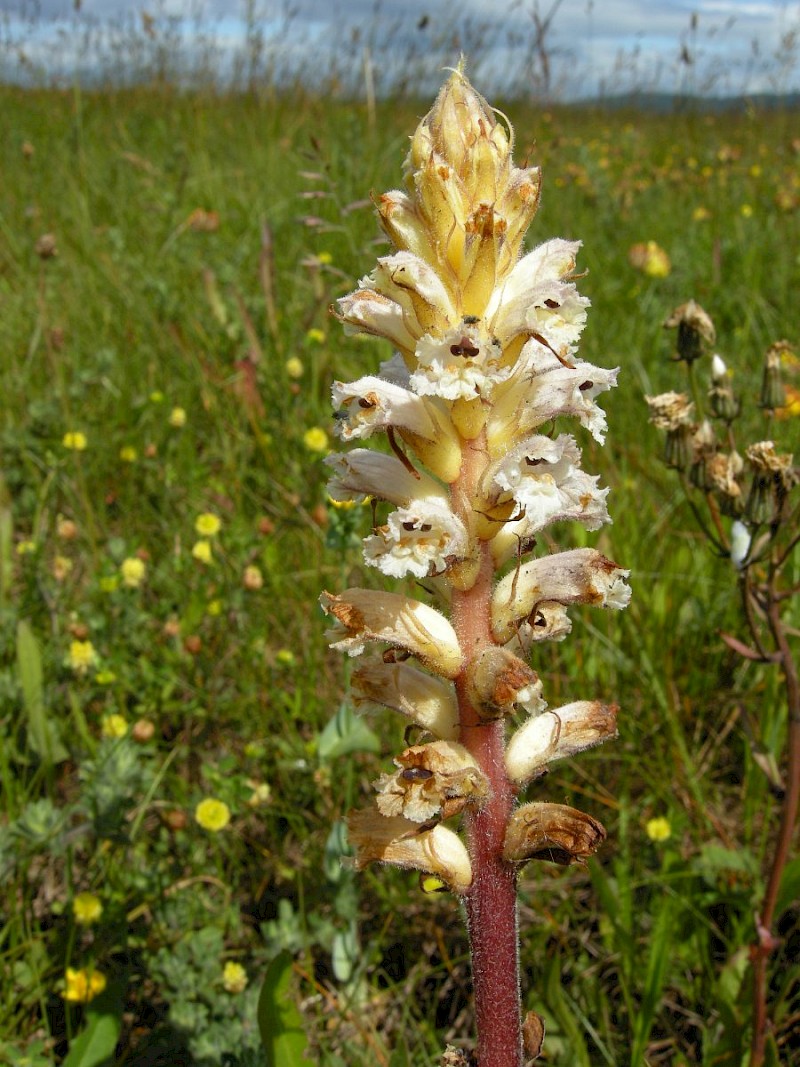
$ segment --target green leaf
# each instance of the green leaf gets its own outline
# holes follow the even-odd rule
[[[304,1055],[307,1042],[300,1013],[296,1005],[292,988],[292,955],[287,952],[282,952],[270,962],[260,993],[257,1012],[258,1023],[268,1067],[302,1067],[313,1062]]]
[[[670,940],[674,936],[673,909],[671,898],[667,898],[657,917],[651,940],[645,976],[644,992],[639,1009],[634,1020],[634,1035],[630,1063],[636,1065],[643,1062],[650,1035],[661,999],[664,982],[670,957]]]
[[[572,1062],[580,1067],[591,1067],[591,1062],[586,1044],[572,1005],[561,986],[560,961],[557,956],[549,962],[546,978],[545,998],[548,1007],[553,1014],[567,1040]]]
[[[63,1062],[62,1067],[111,1067],[114,1061],[114,1051],[119,1038],[121,1027],[124,982],[118,979],[99,995],[86,1012],[86,1025],[82,1032],[71,1042],[68,1054]]]
[[[43,674],[39,647],[30,625],[24,620],[20,620],[17,626],[17,667],[28,724],[27,736],[30,747],[47,766],[66,760],[69,754],[61,742],[53,723],[48,720],[44,700]]]
[[[351,753],[366,752],[376,754],[380,753],[380,741],[362,717],[356,715],[349,704],[343,703],[317,738],[317,752],[321,761],[329,761]]]

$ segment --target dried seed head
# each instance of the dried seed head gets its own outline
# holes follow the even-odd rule
[[[650,421],[659,429],[667,431],[674,431],[692,425],[693,404],[684,393],[669,392],[655,396],[646,396],[645,399],[650,409]]]
[[[781,367],[784,360],[793,355],[793,350],[787,341],[778,341],[769,348],[765,355],[760,400],[760,406],[768,410],[773,410],[783,407],[786,403],[786,391],[782,382]]]
[[[690,363],[704,354],[714,343],[716,335],[712,320],[702,307],[692,299],[674,310],[664,323],[664,328],[678,328],[677,349],[676,359]]]

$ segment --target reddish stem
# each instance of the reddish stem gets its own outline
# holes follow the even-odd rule
[[[474,879],[465,899],[471,955],[477,1035],[477,1055],[479,1067],[522,1067],[522,1048],[516,888],[516,868],[502,857],[506,829],[514,804],[514,794],[504,766],[504,725],[502,721],[482,722],[467,693],[466,670],[456,681],[461,726],[460,737],[489,780],[489,798],[481,809],[467,814],[466,827]],[[480,568],[476,582],[466,591],[453,590],[453,621],[466,662],[481,648],[494,643],[490,623],[493,564],[488,545],[482,543]],[[471,500],[485,460],[485,450],[467,445],[461,477],[454,487],[453,500]]]
[[[771,592],[767,612],[770,629],[779,653],[786,686],[788,710],[788,752],[786,776],[786,790],[783,800],[780,826],[765,894],[757,924],[757,941],[752,950],[754,983],[753,1000],[753,1029],[749,1067],[760,1067],[764,1060],[768,1020],[767,1015],[767,966],[769,955],[777,944],[771,930],[783,873],[790,851],[800,804],[800,677],[785,632],[778,602]]]

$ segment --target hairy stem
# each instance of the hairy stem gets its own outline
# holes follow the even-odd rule
[[[785,680],[788,709],[788,726],[786,788],[782,805],[780,825],[766,890],[757,924],[757,942],[753,949],[754,988],[753,993],[753,1029],[749,1067],[760,1067],[764,1060],[768,1021],[767,1014],[767,966],[769,955],[777,945],[771,931],[783,872],[790,852],[800,801],[800,681],[796,664],[792,655],[776,598],[770,594],[768,609],[768,619],[771,632],[781,657],[780,661]]]
[[[474,880],[465,900],[473,976],[479,1067],[522,1067],[522,1048],[516,888],[516,868],[502,857],[506,829],[514,804],[514,794],[504,766],[504,721],[482,722],[466,691],[466,670],[456,681],[461,727],[460,738],[489,780],[489,799],[480,810],[467,814],[466,827]],[[453,622],[467,659],[481,648],[493,643],[489,618],[494,569],[488,544],[482,544],[478,577],[470,589],[453,593]],[[481,440],[466,445],[461,476],[453,488],[453,500],[471,499],[485,462]]]

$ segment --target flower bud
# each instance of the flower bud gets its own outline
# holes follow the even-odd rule
[[[770,346],[765,355],[761,391],[759,404],[762,408],[773,411],[784,406],[786,402],[786,392],[781,379],[781,360],[783,355],[791,350],[787,342],[780,341]]]
[[[689,363],[700,357],[715,342],[715,330],[712,320],[702,307],[692,299],[674,310],[664,323],[665,328],[678,328],[676,359]]]

